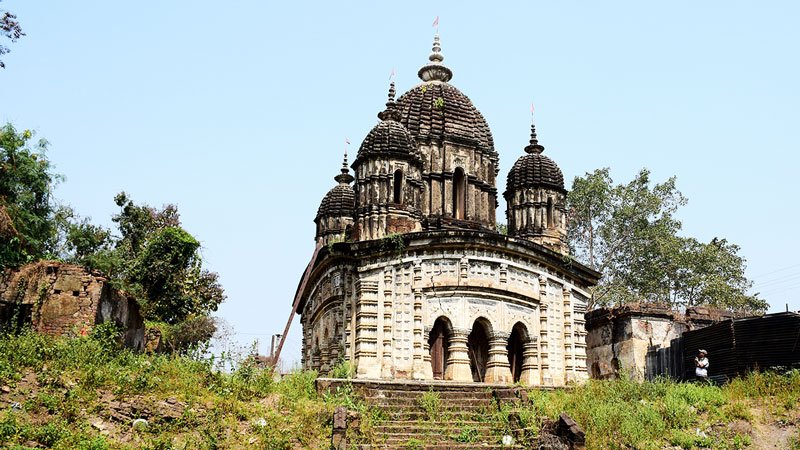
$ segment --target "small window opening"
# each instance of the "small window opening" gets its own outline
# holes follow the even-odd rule
[[[466,213],[466,196],[465,175],[463,169],[459,167],[455,171],[453,175],[453,217],[461,220],[465,219]]]
[[[403,186],[403,174],[402,170],[397,169],[394,173],[393,186],[393,202],[396,204],[402,204],[403,202],[402,194]]]
[[[547,227],[551,229],[554,225],[553,203],[552,198],[548,198],[547,205]]]

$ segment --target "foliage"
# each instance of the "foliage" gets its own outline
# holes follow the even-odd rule
[[[0,9],[0,35],[7,38],[12,42],[16,42],[21,37],[26,35],[22,30],[16,16],[8,11]],[[10,48],[0,45],[0,56],[1,56],[10,52]],[[0,59],[0,68],[5,68],[5,64]]]
[[[176,325],[191,317],[208,316],[226,298],[217,274],[204,269],[199,250],[201,243],[181,227],[177,208],[172,204],[159,209],[144,205],[136,205],[123,191],[113,199],[121,211],[112,218],[122,236],[115,237],[109,229],[91,223],[90,219],[81,219],[69,206],[56,206],[52,193],[53,184],[61,178],[54,173],[45,153],[48,143],[44,140],[33,143],[33,133],[28,130],[18,132],[10,123],[0,128],[0,269],[17,266],[40,259],[56,257],[102,271],[116,287],[123,289],[140,301],[146,319]],[[194,335],[203,336],[209,333],[203,332]]]
[[[424,392],[418,400],[419,405],[425,413],[427,418],[432,421],[440,420],[442,415],[441,404],[439,393],[431,389],[430,391]]]
[[[355,368],[353,364],[348,360],[340,356],[338,360],[331,370],[330,376],[333,378],[346,379],[351,379],[355,374]]]
[[[111,219],[116,223],[121,236],[113,238],[109,230],[91,224],[86,220],[79,220],[71,210],[64,208],[60,211],[59,217],[65,241],[65,259],[99,270],[109,276],[112,283],[138,299],[147,320],[173,325],[188,321],[181,327],[170,329],[173,347],[183,352],[194,344],[185,338],[193,335],[201,338],[213,334],[213,324],[209,319],[199,320],[214,311],[226,297],[219,283],[218,275],[205,269],[199,253],[200,243],[181,226],[177,208],[171,204],[159,209],[144,205],[137,205],[123,191],[113,199],[121,211]]]
[[[0,127],[0,239],[0,269],[21,265],[46,256],[54,247],[57,234],[53,216],[54,212],[51,199],[53,185],[61,178],[52,173],[52,168],[45,154],[49,143],[44,138],[32,143],[34,134],[29,130],[19,132],[10,124]]]
[[[722,239],[715,238],[705,244],[693,238],[678,236],[682,226],[675,216],[678,208],[686,203],[686,198],[677,190],[675,176],[662,183],[652,184],[649,171],[643,168],[630,183],[614,185],[608,167],[576,178],[567,199],[570,212],[569,230],[572,253],[581,261],[602,273],[601,281],[593,293],[593,303],[600,305],[635,302],[667,303],[678,306],[710,305],[735,310],[758,312],[766,310],[766,301],[746,293],[753,283],[744,276],[745,260],[738,254],[739,247]]]
[[[203,315],[189,315],[183,320],[175,324],[171,324],[164,322],[147,322],[146,329],[157,329],[161,335],[161,339],[159,347],[156,351],[163,351],[175,353],[186,354],[196,350],[204,351],[206,347],[197,348],[199,345],[208,343],[213,336],[217,329],[215,318]]]
[[[406,247],[405,240],[402,233],[391,233],[384,236],[381,240],[381,250],[388,251],[394,250],[397,255],[401,255]]]
[[[478,438],[478,434],[479,434],[477,429],[473,427],[463,427],[457,437],[456,435],[454,441],[465,443],[472,443],[476,442]]]
[[[497,223],[496,226],[496,232],[502,235],[508,235],[508,229],[507,224],[503,223]]]
[[[325,448],[331,432],[329,424],[334,405],[317,396],[314,384],[316,372],[298,372],[286,375],[277,382],[271,370],[244,363],[233,373],[215,372],[211,361],[193,359],[186,356],[137,354],[114,346],[114,330],[108,326],[94,329],[90,336],[71,339],[51,338],[28,331],[18,336],[0,337],[0,384],[11,386],[13,397],[26,398],[21,410],[0,413],[0,448],[46,447],[58,449],[211,448]],[[135,405],[138,410],[148,409],[148,427],[130,434],[130,423],[119,424],[106,419],[114,407],[123,401]],[[183,415],[175,419],[160,416],[160,409],[166,398],[183,406]],[[101,416],[106,437],[93,425]]]
[[[92,224],[90,218],[80,218],[69,206],[61,206],[56,210],[54,219],[60,235],[58,252],[63,258],[75,263],[90,267],[97,267],[111,250],[113,242],[113,237],[110,230],[104,227]]]
[[[783,404],[800,394],[800,372],[794,371],[784,375],[773,373],[753,373],[722,387],[688,383],[677,383],[663,379],[641,383],[626,378],[610,381],[593,380],[569,390],[553,391],[530,391],[531,403],[518,413],[525,427],[539,428],[543,417],[556,421],[560,412],[565,412],[585,429],[588,449],[624,448],[658,449],[673,445],[688,449],[700,447],[721,448],[743,448],[750,437],[729,432],[718,424],[728,424],[735,420],[754,421],[753,408],[769,407],[776,419],[795,420],[796,409],[777,409],[774,405]]]
[[[418,439],[414,438],[409,438],[406,442],[404,448],[407,450],[422,450],[424,447],[424,442]]]
[[[243,361],[233,373],[216,372],[212,361],[176,355],[150,355],[133,353],[113,346],[114,330],[109,327],[75,339],[56,339],[29,332],[0,338],[0,384],[11,387],[7,398],[24,398],[22,410],[0,413],[0,448],[21,448],[29,442],[55,449],[92,448],[132,449],[137,448],[328,448],[334,407],[343,406],[360,413],[362,423],[377,424],[387,416],[379,410],[369,408],[354,395],[351,387],[334,394],[319,396],[314,386],[316,372],[294,372],[277,381],[272,370],[259,368],[252,360]],[[496,421],[492,429],[508,431],[509,414],[517,413],[522,426],[538,431],[545,419],[554,420],[564,411],[586,430],[587,449],[660,449],[672,445],[687,449],[705,447],[719,449],[744,448],[751,438],[730,432],[726,424],[738,419],[757,425],[755,411],[768,411],[773,420],[789,423],[800,419],[795,401],[800,397],[800,370],[786,373],[754,373],[721,387],[661,380],[639,383],[631,380],[593,381],[566,390],[529,390],[530,403],[516,406],[504,402],[497,415],[481,414],[481,421]],[[127,402],[151,411],[148,428],[130,434],[130,423],[122,425],[103,420],[108,436],[90,424]],[[185,406],[182,416],[174,419],[159,418],[159,407],[167,398]],[[419,406],[434,413],[441,405],[435,391],[422,396]],[[454,438],[457,442],[471,443],[479,432],[466,424]],[[425,443],[417,440],[408,442],[414,448]],[[797,447],[797,436],[787,444]]]

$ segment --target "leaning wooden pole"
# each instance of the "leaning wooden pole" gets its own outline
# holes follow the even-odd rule
[[[295,315],[298,309],[299,303],[316,260],[317,255],[322,247],[322,246],[319,242],[316,246],[309,263],[304,273],[294,299],[292,310],[287,321],[284,331],[282,335],[277,349],[274,354],[271,365],[276,368],[284,344],[288,334]]]

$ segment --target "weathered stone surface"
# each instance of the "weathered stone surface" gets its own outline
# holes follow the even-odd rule
[[[24,322],[30,323],[33,329],[42,333],[58,336],[87,335],[95,325],[112,320],[123,329],[123,344],[138,351],[144,348],[144,323],[136,301],[110,287],[106,279],[98,274],[94,274],[80,266],[52,261],[40,261],[0,275],[0,328],[20,326]]]
[[[532,134],[531,144],[508,176],[509,237],[496,231],[498,157],[488,123],[466,95],[448,83],[453,73],[441,64],[443,59],[437,40],[427,65],[418,73],[424,82],[410,89],[395,102],[393,83],[379,124],[373,127],[361,144],[350,175],[345,162],[338,185],[325,196],[315,219],[317,247],[294,297],[303,326],[302,366],[327,374],[340,359],[350,363],[359,379],[410,380],[444,379],[452,382],[521,383],[540,386],[561,386],[587,378],[583,317],[590,288],[601,275],[567,258],[565,194],[563,175],[554,161],[541,155],[543,149]],[[353,214],[349,214],[351,188],[354,195]]]
[[[622,370],[636,379],[643,379],[648,372],[647,355],[650,350],[670,346],[670,341],[681,336],[686,331],[701,328],[731,317],[730,313],[715,308],[701,307],[690,308],[683,314],[673,311],[668,305],[648,304],[630,304],[612,308],[601,308],[586,313],[587,344],[587,360],[592,378],[604,379],[617,377]]]
[[[445,379],[456,381],[473,381],[468,338],[477,319],[487,327],[487,347],[493,372],[482,381],[512,382],[507,345],[514,329],[521,331],[517,357],[521,362],[519,380],[528,385],[560,386],[587,378],[583,324],[588,285],[596,274],[577,265],[567,265],[560,254],[525,240],[472,231],[443,231],[405,234],[395,246],[383,240],[337,244],[332,254],[323,249],[311,272],[299,306],[304,330],[303,360],[305,368],[316,369],[330,368],[336,360],[332,355],[341,355],[355,365],[357,378],[412,379],[433,380],[429,339],[433,325],[439,318],[449,323]],[[353,268],[352,261],[359,261],[358,269]]]

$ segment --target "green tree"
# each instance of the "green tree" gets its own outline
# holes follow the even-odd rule
[[[0,128],[0,238],[0,269],[17,266],[46,256],[51,253],[55,245],[57,236],[52,199],[52,188],[61,177],[52,173],[52,167],[46,156],[48,142],[43,139],[33,142],[33,133],[29,130],[18,132],[10,123]]]
[[[122,288],[136,297],[142,305],[146,319],[175,325],[191,317],[204,317],[216,310],[225,297],[216,273],[203,269],[202,259],[199,252],[200,244],[195,238],[181,227],[178,211],[174,205],[167,205],[160,210],[146,205],[137,205],[123,191],[114,198],[121,211],[111,219],[117,224],[121,236],[116,239],[111,249],[99,244],[103,241],[95,237],[104,235],[102,229],[83,225],[74,227],[83,238],[80,242],[86,242],[98,249],[94,253],[83,257],[83,261],[106,273]]]
[[[678,208],[686,203],[686,198],[677,190],[675,176],[662,183],[652,184],[648,169],[641,170],[632,181],[626,184],[614,185],[607,167],[574,179],[572,191],[568,194],[570,246],[577,259],[602,273],[600,282],[593,292],[592,303],[598,305],[634,302],[669,303],[676,306],[711,305],[735,310],[764,311],[767,303],[755,295],[746,294],[753,284],[744,276],[745,261],[738,253],[739,247],[717,238],[705,245],[695,239],[678,236],[682,224],[674,217]]]
[[[20,26],[15,15],[8,11],[0,9],[0,35],[1,35],[7,38],[12,42],[16,42],[21,37],[25,35]],[[10,49],[0,44],[0,56],[9,53]],[[5,68],[5,64],[0,59],[0,68]]]

